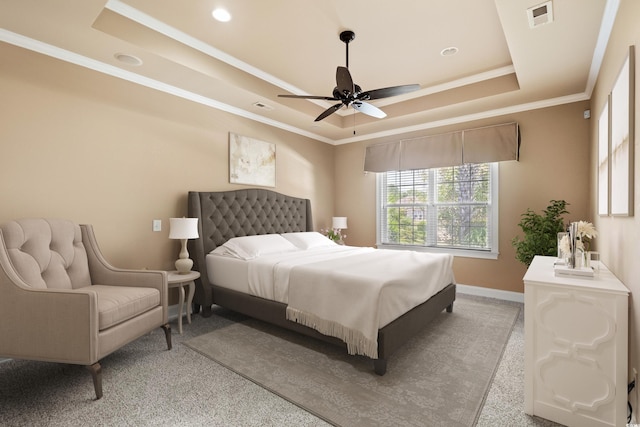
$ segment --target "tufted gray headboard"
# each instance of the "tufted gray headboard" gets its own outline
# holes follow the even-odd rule
[[[212,304],[211,286],[207,275],[205,257],[211,251],[233,237],[252,235],[307,231],[313,230],[310,200],[288,196],[265,189],[245,189],[241,190],[214,192],[196,192],[192,191],[188,193],[188,217],[198,218],[199,238],[188,241],[190,257],[194,260],[194,269],[201,273],[201,278],[197,284],[193,303],[206,307]]]

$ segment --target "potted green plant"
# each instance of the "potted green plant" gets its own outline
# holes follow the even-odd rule
[[[517,236],[511,241],[516,250],[516,259],[528,266],[529,266],[536,255],[552,256],[557,256],[557,233],[565,231],[564,221],[561,215],[569,213],[565,208],[569,204],[563,200],[551,200],[549,206],[540,214],[533,211],[529,208],[522,216],[521,220],[518,224],[524,234],[523,238]]]

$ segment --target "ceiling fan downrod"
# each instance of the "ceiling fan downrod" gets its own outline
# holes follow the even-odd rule
[[[344,42],[346,46],[346,68],[349,68],[349,43],[355,39],[355,34],[353,31],[347,30],[340,33],[340,40]]]

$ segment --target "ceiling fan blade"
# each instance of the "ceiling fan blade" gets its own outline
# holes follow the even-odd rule
[[[316,122],[322,120],[335,112],[341,108],[343,104],[339,103],[332,106],[326,110],[315,119]]]
[[[345,94],[348,95],[354,93],[354,84],[350,73],[348,69],[349,68],[338,66],[336,73],[336,78],[337,88],[341,94]]]
[[[368,100],[378,99],[395,96],[415,91],[420,89],[420,85],[416,84],[412,84],[410,85],[406,85],[390,87],[372,90],[361,93],[358,97],[359,99]]]
[[[299,99],[316,99],[325,100],[338,101],[341,100],[334,97],[323,96],[305,95],[278,95],[278,97],[292,98]]]
[[[360,101],[356,101],[352,103],[352,107],[360,112],[373,117],[378,118],[382,118],[386,117],[386,113],[371,104],[364,102]]]

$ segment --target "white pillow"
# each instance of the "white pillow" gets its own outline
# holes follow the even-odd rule
[[[317,232],[295,232],[293,233],[285,233],[280,235],[286,239],[290,242],[297,247],[301,249],[308,249],[325,246],[334,246],[338,244],[323,235]]]
[[[224,243],[221,247],[225,249],[226,254],[244,260],[250,260],[263,255],[295,251],[299,250],[298,248],[278,234],[266,234],[264,235],[258,235],[238,237],[233,238]]]

